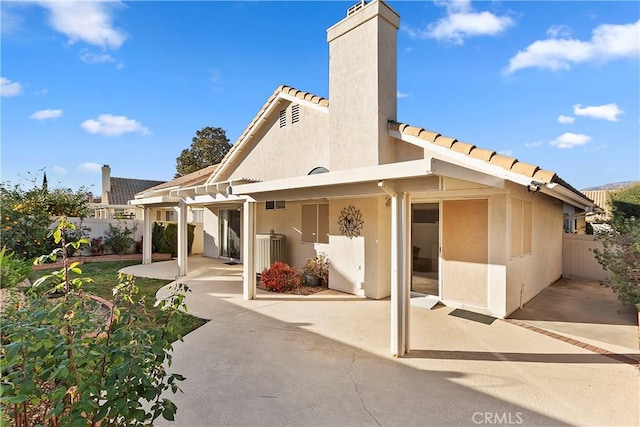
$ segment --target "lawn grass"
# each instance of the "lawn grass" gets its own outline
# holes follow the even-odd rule
[[[101,297],[109,301],[113,301],[112,288],[118,284],[118,271],[123,268],[132,265],[138,265],[139,261],[132,260],[128,261],[118,261],[86,263],[80,266],[83,278],[91,278],[94,282],[85,284],[81,287],[86,293]],[[167,280],[136,277],[135,281],[139,289],[139,296],[144,297],[145,307],[149,316],[152,321],[160,322],[159,317],[161,313],[160,309],[153,306],[156,300],[155,295],[157,290],[170,282]],[[178,313],[177,329],[179,334],[183,336],[205,324],[206,320],[195,317],[185,313]],[[41,270],[39,271],[32,271],[29,278],[32,283],[40,277],[51,273],[52,270]]]

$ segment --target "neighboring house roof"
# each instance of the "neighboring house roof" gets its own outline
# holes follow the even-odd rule
[[[129,200],[133,199],[134,195],[147,189],[158,185],[164,183],[164,181],[148,180],[124,178],[110,177],[110,183],[111,189],[108,194],[108,205],[127,205]]]

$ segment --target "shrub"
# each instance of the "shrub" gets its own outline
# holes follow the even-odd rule
[[[118,426],[151,425],[159,416],[172,421],[177,410],[176,405],[164,396],[166,391],[179,392],[178,382],[184,379],[181,375],[167,372],[171,364],[172,343],[177,337],[175,315],[186,308],[184,301],[185,286],[178,284],[169,297],[156,303],[166,314],[158,325],[149,328],[150,321],[142,309],[145,300],[139,296],[134,277],[120,274],[113,290],[114,300],[106,314],[96,314],[96,304],[82,292],[81,286],[89,280],[70,276],[82,273],[77,263],[67,264],[66,247],[79,246],[81,242],[65,242],[63,229],[70,226],[63,219],[52,234],[55,242],[61,246],[48,257],[55,258],[62,253],[64,268],[38,280],[30,291],[23,295],[16,295],[0,312],[3,350],[0,365],[2,376],[2,395],[0,399],[1,424],[20,426],[89,426],[101,425]],[[63,289],[62,296],[50,300],[51,293]]]
[[[328,285],[329,261],[328,257],[323,253],[319,253],[315,258],[311,258],[306,261],[303,270],[304,273],[316,276],[322,279],[323,284]]]
[[[4,288],[15,286],[24,281],[31,270],[31,263],[25,260],[16,257],[14,252],[8,253],[5,245],[0,251],[0,282]]]
[[[288,290],[297,289],[301,282],[300,274],[292,267],[285,263],[280,262],[276,262],[262,272],[260,279],[261,284],[264,289],[275,292],[284,292]]]
[[[597,261],[607,270],[611,271],[612,275],[610,280],[603,283],[611,287],[621,301],[627,304],[634,305],[640,309],[640,219],[632,218],[619,218],[612,220],[610,229],[597,235],[597,239],[603,243],[603,250],[593,249]]]
[[[124,229],[121,225],[115,226],[109,223],[109,229],[106,233],[104,245],[116,254],[124,254],[129,253],[134,242],[133,236],[136,229],[135,225],[131,230],[125,224]]]
[[[155,222],[152,232],[154,251],[155,252],[171,253],[173,257],[177,256],[178,247],[177,224],[175,223],[169,223],[165,225],[156,223]],[[187,244],[188,254],[191,254],[191,249],[194,239],[195,225],[189,224],[187,226]]]

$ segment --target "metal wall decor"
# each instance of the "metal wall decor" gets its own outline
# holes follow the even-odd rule
[[[364,223],[362,219],[362,215],[359,209],[357,209],[353,206],[349,205],[349,206],[342,209],[340,216],[338,220],[339,228],[342,234],[350,238],[356,237],[360,235]]]

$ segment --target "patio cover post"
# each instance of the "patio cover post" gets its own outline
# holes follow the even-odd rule
[[[244,202],[243,211],[243,228],[242,232],[243,240],[243,298],[246,300],[254,299],[256,294],[256,280],[255,259],[256,211],[256,202],[248,200]]]
[[[151,207],[144,207],[143,226],[142,264],[152,264],[152,230],[151,211]]]
[[[391,327],[391,352],[395,357],[400,357],[409,352],[409,297],[407,260],[406,256],[408,242],[408,227],[410,215],[410,205],[409,196],[405,193],[396,194],[391,197],[391,317],[390,321]]]
[[[187,206],[182,200],[179,204],[178,217],[178,231],[177,235],[178,245],[177,251],[178,259],[178,276],[185,276],[187,273],[188,245],[187,238]]]

